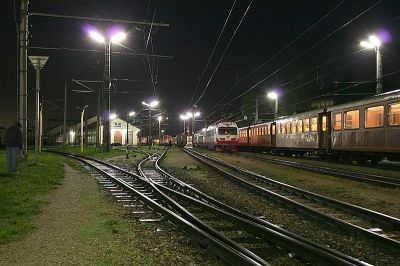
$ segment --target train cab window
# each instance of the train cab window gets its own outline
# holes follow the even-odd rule
[[[334,115],[334,125],[333,127],[335,131],[343,130],[342,129],[342,115],[341,113],[337,113],[335,114]]]
[[[317,117],[312,117],[311,120],[311,131],[313,132],[317,131],[318,127],[318,121]]]
[[[303,120],[304,133],[305,132],[309,132],[309,125],[310,123],[309,118],[307,118]]]
[[[298,128],[298,132],[301,133],[303,132],[303,120],[299,119],[301,120],[298,120],[298,125],[297,123]]]
[[[287,121],[289,122],[286,122],[286,133],[289,134],[291,133],[291,122]]]
[[[324,133],[327,129],[327,116],[325,115],[324,116],[323,114],[322,119],[321,129]]]
[[[347,129],[358,129],[359,127],[359,110],[355,110],[351,111],[345,112],[345,123],[344,128]]]
[[[390,126],[400,125],[400,103],[396,103],[394,104],[390,104],[389,107],[388,117],[389,121],[388,121]]]
[[[384,115],[384,106],[377,106],[375,107],[366,108],[365,111],[365,128],[372,128],[379,127],[383,127]]]
[[[292,132],[293,133],[297,133],[297,120],[296,120],[292,122],[292,128],[291,126]]]
[[[271,135],[275,135],[276,133],[276,126],[274,123],[271,127]]]

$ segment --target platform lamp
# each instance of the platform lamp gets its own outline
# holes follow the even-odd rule
[[[275,100],[275,105],[274,118],[277,118],[278,116],[278,94],[275,92],[270,92],[267,94],[268,98],[269,98],[273,100]]]
[[[360,45],[365,48],[370,49],[375,49],[376,55],[376,94],[378,94],[382,93],[383,88],[382,75],[382,57],[380,49],[381,41],[377,36],[373,35],[371,35],[368,40],[360,42]]]

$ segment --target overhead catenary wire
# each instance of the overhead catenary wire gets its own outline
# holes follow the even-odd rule
[[[253,0],[251,0],[242,17],[233,34],[221,57],[220,58],[220,59],[216,66],[203,91],[197,100],[193,105],[193,106],[199,104],[197,103],[201,100],[205,93],[210,83],[225,55],[238,30],[247,14],[253,2]]]
[[[223,33],[228,22],[237,0],[234,0],[227,17],[226,18],[223,26],[218,37],[216,42],[214,46],[207,62],[204,68],[198,81],[198,83],[192,95],[189,105],[190,106],[193,100],[200,85],[204,75],[210,62],[219,43],[221,37]]]
[[[379,0],[370,6],[359,14],[348,21],[338,28],[331,32],[323,38],[310,47],[305,50],[292,59],[287,63],[280,67],[276,70],[269,74],[265,77],[259,81],[257,82],[248,89],[243,92],[239,95],[230,100],[228,103],[231,103],[238,99],[244,95],[251,91],[263,82],[277,73],[295,61],[296,61],[313,49],[318,46],[325,41],[330,38],[338,32],[343,29],[349,25],[357,19],[375,7],[380,4],[383,0]],[[218,111],[221,109],[216,109],[213,113]]]

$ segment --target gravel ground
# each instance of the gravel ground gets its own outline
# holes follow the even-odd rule
[[[397,265],[400,260],[399,256],[396,257],[387,253],[385,249],[376,246],[375,243],[366,239],[346,234],[326,225],[308,219],[292,211],[287,210],[277,204],[268,201],[249,192],[220,176],[197,161],[194,160],[180,150],[172,149],[167,155],[162,164],[167,169],[185,182],[192,183],[196,187],[212,196],[238,208],[257,216],[263,216],[269,221],[293,232],[319,243],[327,245],[340,251],[367,262],[377,265]],[[183,170],[183,166],[198,166],[196,167],[187,167]]]
[[[79,173],[76,166],[72,167],[65,165],[65,176],[61,186],[41,198],[48,203],[36,217],[34,223],[37,229],[23,239],[0,247],[0,265],[53,265],[57,264],[76,265],[213,265],[220,263],[203,256],[199,250],[188,244],[190,240],[186,235],[164,223],[160,224],[151,224],[141,223],[133,219],[121,205],[110,198],[100,190],[98,185],[90,175]],[[168,227],[172,232],[165,231]]]

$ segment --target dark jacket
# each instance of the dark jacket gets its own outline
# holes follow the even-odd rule
[[[22,137],[22,133],[19,127],[15,126],[13,126],[8,128],[7,128],[5,132],[4,143],[6,147],[17,147],[22,148],[22,144],[23,140]]]

